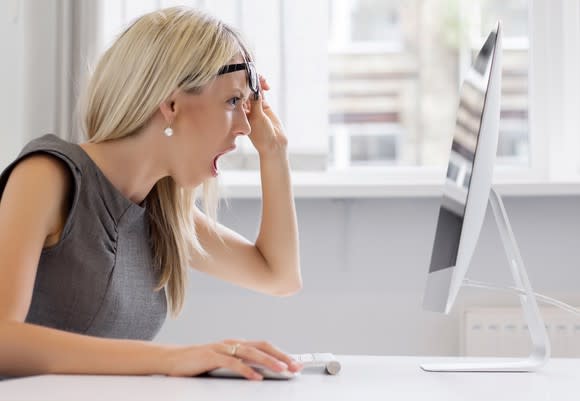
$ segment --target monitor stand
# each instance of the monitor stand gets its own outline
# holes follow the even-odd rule
[[[421,368],[426,371],[443,372],[526,372],[535,371],[546,363],[550,356],[550,344],[544,323],[541,316],[535,296],[529,281],[523,261],[501,198],[492,187],[489,199],[509,263],[515,286],[522,289],[525,294],[519,296],[525,319],[532,342],[532,350],[530,355],[527,359],[505,358],[462,358],[447,362],[423,364]]]

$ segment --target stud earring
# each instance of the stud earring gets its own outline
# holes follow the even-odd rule
[[[174,132],[173,133],[173,129],[169,126],[170,127],[165,128],[164,132],[165,136],[170,137],[172,136]]]

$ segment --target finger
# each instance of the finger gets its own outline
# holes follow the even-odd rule
[[[223,343],[232,345],[236,344],[240,343],[239,344],[247,342],[247,340],[246,339],[242,339],[238,338],[239,339],[227,339],[223,341]]]
[[[261,113],[262,112],[266,110],[270,110],[271,108],[269,104],[265,99],[263,90],[262,92],[260,90],[258,98],[251,96],[249,100],[250,104],[250,110],[254,110],[254,109]]]
[[[281,127],[282,125],[281,121],[279,119],[270,106],[265,102],[263,102],[262,109],[263,111],[270,120],[276,125]]]
[[[264,351],[258,349],[253,346],[246,343],[240,346],[236,356],[241,357],[246,363],[250,362],[259,364],[276,372],[280,372],[288,370],[289,367],[287,363],[281,361]]]
[[[259,75],[259,79],[261,88],[264,90],[270,90],[271,87],[270,86],[266,79],[263,75]]]
[[[255,343],[249,343],[257,349],[262,351],[270,355],[280,361],[285,363],[290,371],[295,372],[299,371],[303,368],[302,364],[301,364],[296,361],[279,349],[267,342],[259,342]]]
[[[252,106],[248,107],[249,111],[246,113],[251,124],[257,120],[255,119],[259,119],[262,114],[266,115],[266,116],[275,126],[282,127],[282,123],[281,122],[268,103],[264,100],[261,92],[259,100],[250,100]]]
[[[217,348],[215,348],[216,351],[222,354],[230,356],[234,356],[232,353],[234,349],[235,344],[239,344],[238,343],[230,342],[225,342],[225,341],[222,343],[217,345]]]
[[[263,110],[263,105],[262,107],[263,101],[263,93],[264,92],[260,91],[257,98],[255,98],[252,94],[249,99],[249,108],[253,115],[256,111],[260,115]]]
[[[258,119],[260,115],[265,114],[272,123],[277,126],[282,127],[282,123],[281,122],[268,103],[264,100],[263,95],[261,91],[258,99],[250,98],[250,105],[248,108],[248,112],[246,113],[251,124],[257,117]]]
[[[223,367],[238,373],[244,377],[249,380],[262,380],[264,376],[262,376],[249,366],[241,361],[240,359],[218,353],[216,353],[216,362],[219,367]]]
[[[249,99],[244,102],[243,107],[244,112],[247,114],[251,113],[251,102]]]
[[[239,352],[242,345],[245,341],[243,340],[229,339],[217,344],[217,347],[213,349],[222,354],[236,358],[240,358]]]

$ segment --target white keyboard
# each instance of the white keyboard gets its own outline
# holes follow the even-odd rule
[[[341,364],[335,357],[332,353],[307,353],[303,354],[291,354],[290,356],[295,360],[303,365],[305,369],[310,368],[323,368],[326,373],[331,375],[335,375],[339,373],[341,369]]]

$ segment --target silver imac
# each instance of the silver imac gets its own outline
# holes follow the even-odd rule
[[[456,362],[441,364],[427,364],[420,366],[426,371],[534,371],[548,360],[550,351],[549,340],[514,237],[501,199],[491,185],[497,148],[500,111],[501,83],[502,27],[499,21],[496,27],[488,36],[466,76],[461,88],[456,123],[436,229],[423,304],[424,309],[449,314],[460,289],[466,283],[465,279],[480,233],[488,203],[492,208],[516,286],[526,295],[519,295],[534,347],[529,358],[524,360],[501,360],[493,358],[481,358],[477,360],[462,358]]]

